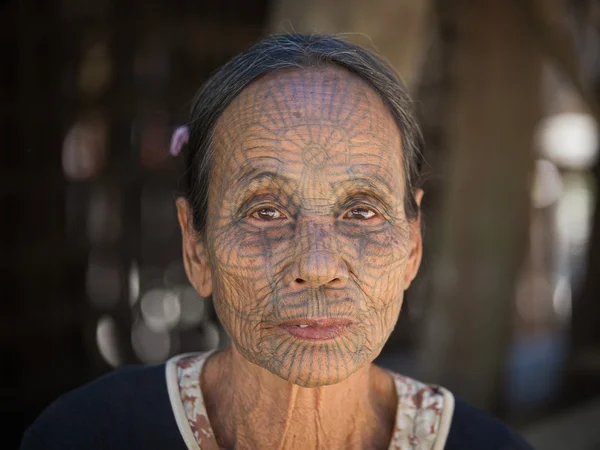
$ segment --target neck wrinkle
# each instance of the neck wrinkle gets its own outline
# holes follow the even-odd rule
[[[249,362],[233,348],[214,355],[208,360],[202,378],[209,418],[220,446],[227,448],[275,448],[282,450],[297,448],[310,449],[339,448],[355,449],[364,448],[388,448],[395,415],[395,394],[393,405],[389,402],[390,392],[382,399],[380,389],[373,389],[389,382],[393,389],[393,382],[388,373],[372,365],[361,369],[342,382],[335,385],[312,388],[305,388],[288,382],[264,369]],[[381,428],[385,422],[389,424],[389,433],[382,433]]]
[[[286,439],[290,426],[296,401],[296,398],[298,390],[296,386],[292,386],[290,393],[290,400],[288,403],[287,413],[285,423],[283,434],[280,445],[279,444],[278,450],[285,450]]]

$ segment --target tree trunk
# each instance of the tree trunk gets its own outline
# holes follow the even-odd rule
[[[590,232],[590,239],[587,254],[587,272],[580,295],[573,304],[572,328],[573,348],[576,360],[574,369],[576,377],[582,368],[585,373],[587,363],[597,371],[600,366],[600,305],[600,250],[600,188],[600,161],[598,161],[593,169],[593,173],[596,185],[595,209]],[[579,40],[584,44],[580,50],[583,59],[594,61],[597,46],[600,42],[600,20],[598,13],[594,14],[593,9],[599,7],[591,2],[579,2],[578,18],[579,28]],[[592,81],[595,105],[600,105],[600,72],[596,63],[590,66],[586,75]],[[586,42],[584,37],[592,35],[591,29],[595,29],[595,37]],[[584,361],[591,356],[593,358],[591,362]],[[592,377],[596,374],[592,372]],[[596,120],[600,119],[597,115]],[[595,352],[596,356],[592,356]]]
[[[454,32],[448,36],[454,39],[450,71],[451,82],[446,123],[447,172],[439,234],[438,251],[434,258],[434,293],[422,342],[421,363],[424,378],[447,386],[460,396],[485,409],[496,409],[499,405],[508,345],[510,340],[516,278],[525,254],[529,226],[530,178],[533,165],[533,132],[540,113],[540,57],[517,1],[457,0],[451,7],[439,0],[439,11],[446,23],[453,24]]]
[[[600,237],[600,176],[600,162],[597,162],[593,170],[593,174],[596,186],[594,212],[590,229],[590,238],[587,250],[586,274],[581,291],[574,301],[572,307],[572,321],[571,325],[572,351],[570,366],[566,386],[567,396],[576,399],[585,398],[590,395],[596,395],[598,390],[598,378],[600,374]],[[596,87],[596,98],[600,103],[600,81]]]

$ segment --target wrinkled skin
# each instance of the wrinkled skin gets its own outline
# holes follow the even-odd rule
[[[395,326],[405,291],[416,274],[421,259],[421,239],[418,220],[408,221],[404,208],[405,197],[400,132],[379,96],[360,79],[343,70],[331,67],[278,72],[264,77],[245,89],[225,111],[216,126],[214,140],[216,154],[211,173],[206,233],[198,237],[190,227],[188,206],[183,199],[177,203],[184,236],[184,258],[190,279],[202,296],[212,295],[217,312],[237,351],[248,361],[300,387],[322,387],[342,382],[375,359]],[[277,325],[290,319],[343,317],[352,321],[346,333],[326,342],[310,342],[292,337]]]
[[[404,186],[400,136],[397,126],[377,94],[357,78],[336,69],[285,72],[265,77],[247,88],[226,110],[217,125],[215,136],[216,156],[210,179],[209,212],[205,239],[207,260],[211,270],[212,292],[218,315],[237,349],[250,361],[293,383],[303,386],[320,386],[339,382],[376,357],[393,329],[402,304],[403,292],[414,276],[419,252],[411,249],[411,231],[418,241],[418,227],[411,227],[404,210]],[[277,327],[282,320],[305,318],[344,317],[354,322],[348,334],[324,344],[312,344],[293,338]]]

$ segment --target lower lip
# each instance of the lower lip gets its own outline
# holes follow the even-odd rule
[[[348,325],[340,325],[319,327],[311,326],[303,328],[296,326],[283,326],[279,326],[288,333],[297,338],[312,341],[322,341],[331,340],[345,333],[349,327]]]

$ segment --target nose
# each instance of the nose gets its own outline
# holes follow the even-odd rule
[[[320,287],[325,286],[335,288],[341,288],[345,286],[348,280],[348,271],[338,255],[328,251],[322,251],[318,252],[310,252],[305,255],[298,261],[292,283],[292,288],[313,287]]]
[[[338,251],[332,227],[325,225],[305,224],[303,232],[298,235],[297,239],[303,240],[298,257],[292,267],[290,280],[292,288],[320,287],[325,286],[335,288],[342,288],[347,284],[349,276],[348,268]]]

